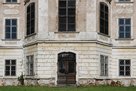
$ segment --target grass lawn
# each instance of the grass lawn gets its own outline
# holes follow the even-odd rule
[[[101,86],[99,87],[0,87],[0,91],[136,91],[136,87],[113,87],[103,86],[105,87]]]

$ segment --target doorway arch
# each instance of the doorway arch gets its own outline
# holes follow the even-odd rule
[[[76,54],[71,52],[61,52],[63,53],[59,53],[58,56],[58,82],[57,80],[58,84],[76,84]]]

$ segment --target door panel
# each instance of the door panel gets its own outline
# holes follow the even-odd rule
[[[58,84],[75,84],[76,82],[76,55],[74,53],[68,52],[63,52],[65,53],[60,53],[58,56]]]

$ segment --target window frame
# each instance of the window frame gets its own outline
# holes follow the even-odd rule
[[[131,75],[131,60],[129,59],[119,59],[119,76],[122,77],[130,77]],[[120,65],[120,61],[124,61],[125,64],[127,60],[128,61],[129,61],[130,64],[129,65],[123,64],[125,65]],[[129,75],[126,75],[126,70],[125,66],[126,67],[129,66],[130,70],[129,71]],[[124,67],[124,73],[122,76],[120,72],[122,70],[120,68],[121,66]]]
[[[57,0],[59,1],[58,4],[58,31],[61,32],[75,32],[76,30],[76,0],[71,0],[71,2],[74,2],[74,6],[69,7],[71,6],[69,6],[70,1],[66,0]],[[61,7],[60,4],[61,2],[65,2],[66,4],[66,6],[65,7]],[[65,14],[63,15],[64,14],[61,15],[62,12],[61,9],[63,10],[64,8]],[[72,12],[72,15],[70,14],[73,8],[74,12]],[[69,19],[72,20],[74,20],[69,22]],[[59,22],[61,21],[65,22],[63,23]],[[71,25],[71,30],[70,28]],[[60,12],[61,10],[61,14]]]
[[[127,2],[131,2],[131,0],[119,0],[117,1],[122,3],[125,2],[126,3]]]
[[[5,59],[5,68],[4,75],[7,77],[15,77],[17,74],[17,63],[16,59]],[[15,66],[15,75],[12,75],[12,67]],[[6,70],[7,72],[6,67],[9,66],[9,75],[7,75]],[[6,64],[6,61],[9,61],[9,65]],[[15,65],[12,64],[12,61],[15,61]]]
[[[8,40],[16,40],[18,37],[18,19],[16,18],[5,18],[5,22],[4,26],[5,24],[5,29],[4,33],[5,33],[5,39]],[[13,33],[13,29],[11,28],[16,28],[16,31],[14,32]],[[16,25],[13,24],[13,20],[16,21]],[[9,25],[6,24],[9,19],[10,24],[9,22]],[[9,39],[8,36],[6,34],[9,33]],[[15,38],[14,39],[13,34],[15,34]],[[7,28],[9,28],[9,32],[6,31],[8,31]]]
[[[130,18],[122,18],[118,18],[118,38],[121,39],[131,39],[132,37],[131,32],[132,34],[132,19]],[[124,22],[124,24],[120,24],[120,20],[122,19]],[[129,19],[130,23],[131,24],[126,24],[126,20],[128,20]],[[129,27],[130,29],[130,31],[129,32],[126,30],[126,27]],[[125,29],[121,32],[120,28],[123,27]],[[123,33],[123,37],[121,37],[120,33]],[[129,36],[130,37],[127,37],[127,33],[129,33]],[[126,32],[126,31],[127,31],[127,32]]]
[[[26,61],[27,59],[26,66],[27,66],[26,69],[27,67],[26,72],[26,76],[34,76],[35,72],[34,71],[34,55],[28,55],[30,56],[26,56]],[[33,65],[31,65],[31,64],[32,64]],[[31,67],[32,66],[32,69]]]
[[[30,36],[35,34],[36,30],[36,3],[34,2],[32,2],[28,4],[26,8],[26,36]],[[34,4],[34,8],[33,6]],[[33,24],[32,22],[33,20]],[[30,9],[30,10],[29,11],[29,9]],[[33,29],[32,30],[32,28],[33,28]]]
[[[103,35],[109,36],[109,19],[110,21],[109,16],[109,8],[108,4],[104,2],[100,2],[99,5],[99,33]],[[103,18],[101,14],[103,13],[103,15],[104,13]],[[103,5],[104,9],[101,8]],[[107,12],[106,10],[107,7]],[[106,15],[107,13],[107,17]],[[102,23],[102,21],[103,21],[103,22]],[[106,25],[107,25],[107,26],[106,27]]]
[[[15,1],[15,2],[12,0],[9,1],[5,0],[5,3],[18,3],[18,0]]]
[[[106,76],[106,78],[109,74],[109,69],[108,71],[109,64],[108,59],[109,61],[109,57],[104,55],[100,55],[100,76]],[[103,62],[103,69],[102,66],[102,60]],[[103,56],[103,61],[102,59]]]

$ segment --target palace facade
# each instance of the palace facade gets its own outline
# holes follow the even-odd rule
[[[71,84],[81,85],[98,84],[110,84],[114,81],[117,82],[117,81],[126,86],[132,85],[136,85],[136,0],[0,0],[0,65],[0,85],[18,85],[19,83],[17,78],[24,74],[24,81],[26,85],[48,85]]]

